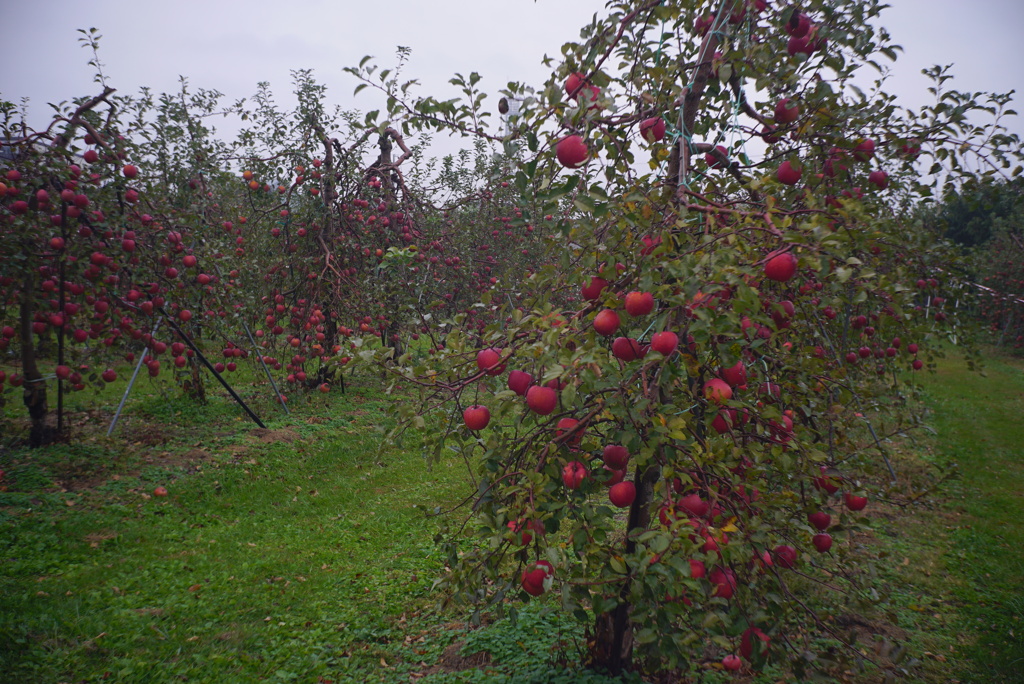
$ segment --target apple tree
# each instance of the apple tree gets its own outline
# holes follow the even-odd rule
[[[838,625],[812,591],[834,592],[854,607],[874,595],[857,539],[866,505],[890,494],[885,439],[913,425],[913,377],[935,340],[955,334],[956,311],[933,295],[950,285],[952,251],[915,227],[910,212],[937,189],[957,187],[977,166],[1001,174],[1021,158],[1019,140],[1005,133],[977,97],[944,88],[945,75],[937,70],[937,102],[917,112],[902,109],[877,75],[899,50],[877,23],[882,3],[812,0],[793,7],[756,0],[608,2],[608,15],[585,26],[540,88],[514,83],[501,93],[524,104],[506,134],[489,129],[486,96],[474,80],[461,101],[415,96],[399,83],[383,81],[391,105],[375,124],[409,133],[443,131],[480,137],[517,162],[509,186],[537,203],[522,219],[540,226],[549,251],[522,285],[525,300],[479,331],[458,315],[432,362],[410,353],[393,360],[391,370],[422,393],[403,410],[411,426],[437,421],[429,437],[435,461],[456,452],[470,465],[475,485],[466,517],[447,542],[449,571],[442,581],[452,598],[482,608],[552,592],[566,610],[589,622],[588,665],[615,672],[630,668],[684,670],[715,664],[730,670],[788,658],[794,673],[828,665],[812,635],[829,634],[843,644]],[[351,71],[366,83],[380,82],[365,62]],[[851,646],[832,658],[861,658]]]

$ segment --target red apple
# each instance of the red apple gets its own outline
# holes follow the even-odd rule
[[[846,506],[852,511],[862,511],[866,506],[868,499],[848,492],[844,496]]]
[[[596,314],[593,324],[594,328],[597,333],[603,336],[610,336],[616,332],[620,324],[620,319],[617,313],[611,309],[605,309]]]
[[[106,369],[101,375],[102,379],[107,383],[114,382],[117,378],[116,372],[111,369]]]
[[[531,374],[518,370],[514,370],[509,373],[508,382],[508,387],[513,391],[520,396],[525,396],[527,391],[533,383],[533,378]]]
[[[719,404],[732,398],[732,389],[729,384],[719,378],[714,378],[705,382],[704,389],[704,393],[705,397],[714,403]]]
[[[635,317],[645,316],[653,311],[655,302],[652,294],[648,292],[641,292],[635,291],[627,294],[624,301],[624,306],[628,314]]]
[[[742,656],[747,660],[751,660],[754,654],[756,641],[754,639],[758,639],[763,645],[760,649],[766,649],[771,639],[761,630],[757,628],[749,628],[742,633],[740,651]]]
[[[792,186],[798,183],[802,176],[802,170],[793,166],[789,160],[783,162],[777,170],[776,177],[783,184]]]
[[[582,288],[582,295],[584,299],[591,301],[599,299],[601,292],[610,284],[605,279],[595,276],[591,278],[590,284]]]
[[[747,384],[747,374],[745,366],[742,361],[738,361],[734,366],[721,369],[719,373],[720,377],[732,387],[739,387]]]
[[[533,537],[532,532],[538,532],[538,534],[543,534],[543,524],[536,520],[526,523],[522,520],[508,521],[507,526],[514,536],[513,539],[514,543],[524,546],[530,543]]]
[[[556,427],[556,437],[560,437],[561,435],[570,431],[580,423],[578,419],[566,417],[559,420]],[[583,430],[578,430],[566,443],[570,446],[577,446],[582,439],[583,434]]]
[[[628,451],[625,447],[618,445],[605,445],[602,456],[603,461],[611,470],[622,470],[626,468],[630,455]]]
[[[586,84],[586,79],[584,74],[577,72],[571,74],[565,81],[564,86],[566,93],[570,98],[576,99],[580,91]]]
[[[625,362],[630,362],[643,357],[644,353],[643,349],[637,340],[631,338],[621,337],[617,337],[612,344],[612,354],[617,358]]]
[[[736,579],[732,570],[719,567],[715,567],[710,573],[708,578],[715,587],[713,591],[713,595],[726,599],[732,598],[736,588]]]
[[[123,174],[126,178],[131,179],[135,178],[138,174],[138,170],[135,166],[131,165],[125,165],[122,170]]]
[[[736,424],[736,412],[732,409],[721,409],[712,422],[712,428],[719,434],[724,434],[730,431]]]
[[[798,554],[797,550],[793,547],[788,545],[779,545],[774,550],[774,559],[779,566],[786,569],[791,569],[795,566]]]
[[[904,143],[900,146],[900,153],[912,160],[917,158],[919,156],[921,149],[919,140],[915,139]]]
[[[480,350],[477,355],[476,362],[479,370],[485,371],[487,375],[495,376],[500,374],[504,371],[505,365],[500,363],[501,359],[500,351],[493,348]]]
[[[153,496],[160,497],[166,497],[168,494],[168,490],[163,486],[157,486],[153,491]]]
[[[666,125],[664,120],[660,117],[654,117],[643,120],[640,124],[640,135],[649,143],[653,143],[663,140],[666,130]]]
[[[704,517],[709,511],[709,504],[701,499],[699,495],[694,493],[686,495],[679,500],[677,507],[692,517]]]
[[[725,169],[728,165],[728,149],[721,145],[717,145],[715,148],[715,152],[709,152],[705,154],[705,161],[712,169]]]
[[[559,162],[564,166],[568,168],[577,168],[587,159],[588,153],[588,149],[582,137],[578,135],[574,135],[561,139],[556,146],[556,155]]]
[[[588,475],[588,471],[585,465],[578,461],[572,461],[562,468],[562,480],[565,487],[570,490],[575,490],[579,488]]]
[[[764,270],[765,277],[776,282],[785,282],[791,279],[796,273],[798,260],[795,255],[789,252],[785,252],[772,257],[765,263]]]
[[[662,238],[658,236],[653,237],[648,235],[641,238],[641,241],[644,246],[640,251],[640,256],[649,256],[662,242]]]
[[[868,177],[868,182],[874,184],[879,189],[885,189],[888,184],[888,176],[886,172],[882,170],[877,170],[870,173]]]
[[[465,409],[463,414],[465,426],[469,429],[475,431],[483,430],[488,425],[490,418],[490,414],[489,410],[486,406],[478,405],[474,405]]]
[[[653,335],[651,339],[651,348],[656,351],[667,357],[674,353],[678,346],[678,337],[674,332],[668,331],[663,331]]]
[[[875,146],[875,141],[871,139],[865,139],[859,143],[854,149],[854,154],[860,161],[868,161],[874,156]]]
[[[549,387],[537,385],[533,385],[526,391],[526,401],[529,408],[536,413],[540,415],[548,415],[553,411],[557,403],[557,394],[555,390]]]
[[[817,530],[822,531],[826,530],[831,525],[831,517],[826,513],[822,511],[817,511],[808,515],[808,520]]]
[[[636,494],[636,489],[633,481],[623,481],[612,486],[609,491],[609,499],[612,504],[619,508],[625,508],[630,506],[634,501]]]
[[[604,483],[605,486],[609,488],[623,481],[627,473],[625,469],[616,470],[605,465],[601,467],[607,474],[608,479]]]
[[[776,123],[783,125],[790,124],[798,120],[802,111],[798,102],[790,98],[786,98],[779,101],[775,107],[774,116]]]
[[[554,570],[551,564],[544,560],[539,560],[534,563],[529,564],[523,572],[521,576],[521,585],[526,592],[533,596],[539,596],[550,588],[554,575]]]
[[[730,671],[739,671],[742,667],[742,660],[735,654],[726,655],[722,660],[722,665],[725,670]]]
[[[829,475],[828,470],[825,466],[821,466],[821,477],[814,477],[814,486],[820,489],[824,489],[827,494],[836,494],[839,489],[840,478],[834,475]]]
[[[790,19],[784,27],[785,30],[790,36],[799,38],[807,35],[811,27],[811,21],[807,15],[798,11],[794,11],[791,16]]]
[[[830,550],[833,542],[831,535],[824,533],[820,533],[813,536],[812,543],[817,551],[824,554]]]

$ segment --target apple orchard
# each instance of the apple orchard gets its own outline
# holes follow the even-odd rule
[[[850,606],[872,601],[857,541],[872,501],[891,494],[884,441],[916,424],[914,379],[940,340],[957,335],[955,254],[914,221],[918,206],[973,177],[1003,175],[1020,160],[1020,143],[997,124],[1008,98],[957,92],[936,68],[936,102],[915,112],[900,107],[876,77],[898,49],[876,24],[882,3],[811,0],[795,5],[759,0],[665,1],[608,2],[607,16],[585,26],[540,88],[518,83],[488,97],[477,73],[451,79],[464,96],[449,101],[417,95],[414,82],[368,58],[346,72],[387,100],[387,108],[364,115],[326,111],[323,88],[305,71],[294,72],[296,110],[280,111],[264,83],[250,101],[225,107],[216,92],[183,88],[173,95],[120,95],[98,75],[100,93],[66,104],[46,129],[28,129],[15,106],[4,102],[0,230],[5,412],[23,399],[33,445],[63,436],[63,395],[117,379],[142,358],[150,376],[169,374],[199,402],[209,378],[201,360],[229,381],[242,363],[273,374],[286,398],[334,390],[354,371],[416,390],[395,404],[404,429],[423,434],[431,462],[466,461],[473,489],[443,540],[448,567],[439,584],[446,599],[484,611],[542,597],[590,624],[585,665],[604,670],[686,670],[712,661],[728,672],[785,660],[798,675],[813,666],[815,634],[837,639],[831,660],[855,659],[826,608],[806,598],[813,587]],[[426,159],[417,137],[438,132],[471,138],[473,151],[439,161]],[[235,141],[221,141],[205,122],[223,111],[240,117],[244,127]],[[96,51],[98,35],[83,31],[83,45]]]

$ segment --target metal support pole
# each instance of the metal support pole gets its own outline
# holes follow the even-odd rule
[[[121,413],[130,394],[142,365],[146,357],[145,346],[143,351],[135,368],[131,378],[110,425],[107,432],[108,438],[112,434],[119,419]],[[162,323],[162,319],[158,319],[150,336],[154,336]]]
[[[165,311],[161,308],[160,313],[167,318],[167,322],[178,335],[193,351],[198,356],[200,360],[217,379],[232,397],[261,428],[266,428],[266,426],[255,413],[251,410],[226,381],[214,368],[189,337],[183,333],[177,325],[173,322]]]
[[[873,428],[872,424],[866,418],[865,421],[875,441],[876,445],[879,450],[888,469],[893,483],[897,482],[897,477],[893,467]]]
[[[290,412],[285,401],[280,392],[264,359],[262,354],[258,354],[260,362],[273,389],[277,397],[279,402],[284,409],[286,415],[290,415]],[[243,319],[242,323],[246,333],[255,351],[256,351],[257,344],[246,322]]]

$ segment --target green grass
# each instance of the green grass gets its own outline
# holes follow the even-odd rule
[[[435,603],[430,586],[443,567],[432,539],[439,525],[428,513],[458,498],[465,480],[464,465],[447,463],[428,471],[414,444],[405,450],[380,451],[381,426],[389,424],[390,398],[369,387],[357,386],[344,396],[269,422],[272,433],[259,439],[226,400],[218,397],[206,407],[141,395],[125,428],[130,435],[172,434],[172,442],[119,447],[102,436],[80,437],[79,441],[33,452],[11,450],[0,457],[12,490],[0,495],[0,682],[97,681],[162,681],[316,681],[318,677],[356,681],[392,681],[438,655],[454,634],[437,630],[438,615],[423,612]],[[76,475],[90,480],[91,487],[65,491]],[[149,496],[158,483],[171,491],[167,499]],[[174,430],[183,417],[189,428]]]
[[[894,498],[908,502],[910,495],[943,478],[942,484],[910,505],[871,504],[875,533],[865,549],[881,561],[871,585],[886,598],[877,614],[867,613],[870,638],[861,640],[872,657],[890,661],[895,652],[910,681],[930,683],[992,684],[1024,682],[1024,600],[1024,557],[1019,550],[1024,546],[1024,446],[1024,424],[1019,417],[1024,407],[1024,362],[989,353],[985,375],[970,371],[951,349],[949,358],[938,360],[937,373],[918,376],[924,392],[929,432],[896,447],[896,466],[901,479]]]
[[[962,644],[964,682],[1024,682],[1024,488],[1024,361],[990,354],[984,376],[964,370],[960,365],[950,362],[940,363],[936,376],[922,380],[933,412],[930,422],[937,432],[934,458],[944,462],[956,462],[962,475],[949,486],[953,516],[945,526],[944,566],[955,579],[949,587],[958,612],[952,627],[957,633],[978,635]]]

